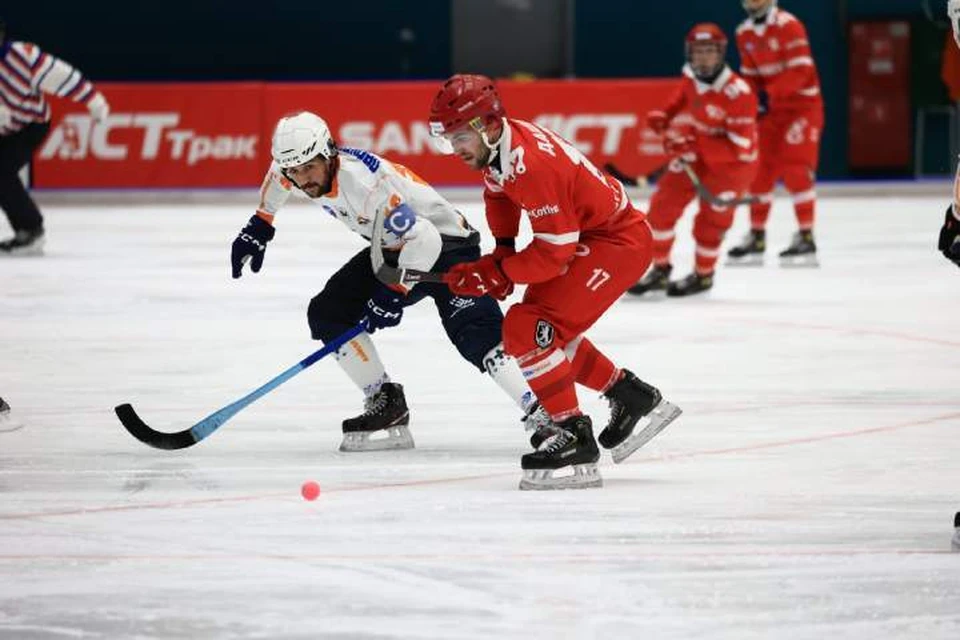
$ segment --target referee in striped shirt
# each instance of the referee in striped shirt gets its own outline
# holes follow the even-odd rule
[[[44,238],[43,218],[37,206],[20,180],[18,174],[21,168],[29,162],[35,150],[46,136],[50,128],[51,110],[43,94],[50,94],[84,104],[97,122],[103,121],[109,115],[109,105],[105,99],[82,74],[67,63],[47,53],[31,43],[7,40],[5,25],[0,19],[0,206],[6,215],[14,233],[13,237],[0,242],[0,255],[37,255],[42,253]]]

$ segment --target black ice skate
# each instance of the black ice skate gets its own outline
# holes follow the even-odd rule
[[[954,525],[955,529],[953,538],[952,539],[952,550],[955,551],[960,552],[960,512],[957,512],[954,519]]]
[[[672,297],[683,297],[700,293],[705,292],[711,289],[713,285],[713,273],[707,274],[699,274],[694,272],[680,280],[671,282],[667,289],[667,296]]]
[[[9,418],[10,410],[10,406],[0,397],[0,423]]]
[[[666,291],[672,267],[669,263],[665,265],[652,265],[645,275],[633,286],[628,289],[628,293],[635,295],[642,295],[649,292],[653,292]]]
[[[600,453],[592,432],[592,424],[589,416],[574,416],[557,425],[548,428],[550,431],[535,452],[523,455],[520,462],[524,473],[519,485],[520,490],[578,489],[602,487],[602,479],[597,468]],[[569,474],[556,478],[553,473],[560,470],[570,470]]]
[[[779,255],[781,267],[818,267],[819,265],[817,258],[815,241],[811,230],[801,230],[794,234],[791,244],[783,251]]]
[[[44,242],[44,233],[42,229],[35,230],[22,230],[16,231],[13,237],[0,243],[0,256],[19,256],[42,255]]]
[[[623,376],[603,395],[608,399],[611,409],[611,415],[609,423],[599,435],[599,442],[605,448],[610,449],[614,463],[620,463],[635,451],[651,440],[682,413],[680,408],[663,399],[658,389],[642,381],[630,371],[623,369]],[[636,430],[637,422],[649,415],[651,420],[641,428]]]
[[[740,244],[736,245],[728,251],[726,264],[732,266],[762,266],[764,261],[765,243],[765,230],[760,230],[751,230],[746,234]]]
[[[361,415],[342,421],[343,439],[339,451],[349,452],[374,451],[393,449],[414,449],[414,442],[408,428],[409,420],[409,412],[406,404],[402,385],[394,383],[384,383],[378,392],[365,400],[365,411]]]

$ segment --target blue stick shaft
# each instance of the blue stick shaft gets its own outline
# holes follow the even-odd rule
[[[366,327],[362,324],[358,324],[323,347],[240,399],[222,408],[203,419],[190,428],[191,433],[197,442],[205,438],[246,407],[295,376],[327,355],[336,351],[344,344],[364,331]]]

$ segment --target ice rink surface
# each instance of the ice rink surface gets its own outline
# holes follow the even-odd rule
[[[519,457],[528,447],[517,410],[446,343],[429,300],[407,311],[402,326],[375,335],[390,374],[406,388],[417,449],[399,453],[339,454],[340,420],[360,412],[362,399],[331,359],[322,361],[250,407],[195,448],[174,452],[153,450],[130,438],[113,415],[113,406],[128,401],[157,430],[178,431],[248,392],[315,350],[304,320],[308,301],[362,242],[316,207],[296,206],[283,211],[261,273],[230,280],[229,245],[255,206],[46,206],[47,257],[0,262],[0,395],[12,404],[14,421],[0,435],[0,638],[454,638],[953,639],[960,637],[960,555],[949,552],[953,513],[960,508],[960,272],[934,250],[945,198],[824,198],[817,213],[821,269],[781,269],[770,256],[764,268],[721,268],[709,295],[680,301],[622,299],[588,335],[616,360],[656,385],[686,413],[623,465],[600,462],[605,488],[585,491],[519,492]],[[772,255],[786,244],[795,224],[788,200],[777,200],[768,237]],[[675,275],[684,276],[692,266],[689,212],[679,228]],[[581,393],[584,405],[602,427],[608,410],[594,392]],[[298,487],[309,478],[321,483],[322,495],[312,504],[301,500]],[[726,246],[744,233],[747,212],[741,211]],[[472,220],[482,225],[481,206],[462,207]]]

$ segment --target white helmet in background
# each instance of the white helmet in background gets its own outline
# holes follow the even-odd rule
[[[337,155],[337,147],[330,134],[329,128],[324,120],[315,114],[306,111],[290,116],[286,116],[280,119],[273,134],[271,152],[274,160],[283,170],[304,164],[319,155],[328,161]]]
[[[948,14],[953,31],[954,37],[959,47],[960,45],[960,0],[948,0]]]

